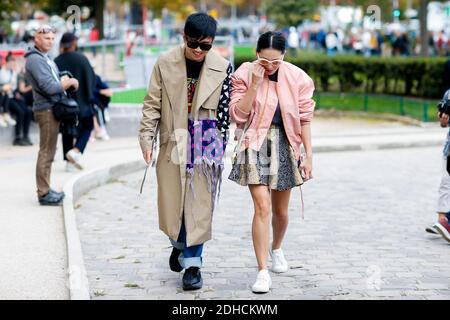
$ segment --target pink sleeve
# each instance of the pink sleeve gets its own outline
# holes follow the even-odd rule
[[[245,62],[238,68],[231,78],[231,88],[230,111],[230,117],[237,125],[241,125],[246,123],[250,116],[252,112],[246,112],[240,109],[237,105],[240,100],[244,97],[247,92],[248,88],[247,80],[248,76],[248,70]]]
[[[303,77],[302,81],[298,81],[302,84],[299,89],[299,96],[298,103],[300,118],[301,123],[305,124],[311,122],[313,117],[313,113],[315,108],[315,102],[312,98],[315,89],[313,80],[305,73],[300,77]]]

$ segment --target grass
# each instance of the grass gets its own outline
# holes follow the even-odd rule
[[[365,94],[360,94],[348,93],[344,94],[334,93],[316,93],[314,98],[316,102],[316,109],[332,109],[346,111],[366,111],[370,113],[385,113],[408,116],[421,121],[433,121],[437,120],[436,113],[436,101],[430,100],[423,100],[396,96],[382,95],[368,95],[365,102]],[[114,93],[112,100],[113,103],[133,103],[142,104],[146,91],[145,89],[135,89]]]
[[[436,105],[436,101],[430,100],[423,100],[396,96],[380,95],[367,95],[367,99],[364,94],[330,94],[316,94],[314,98],[317,104],[317,109],[331,109],[347,111],[366,111],[370,113],[385,113],[408,116],[421,121],[432,121],[437,120],[435,103]]]

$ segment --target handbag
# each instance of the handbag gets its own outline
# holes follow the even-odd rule
[[[77,122],[80,111],[78,103],[73,99],[62,93],[59,100],[55,102],[52,109],[54,115],[57,120],[66,123],[73,123]]]

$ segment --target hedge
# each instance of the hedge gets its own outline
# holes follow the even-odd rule
[[[314,79],[317,90],[324,92],[342,92],[365,93],[373,93],[406,96],[422,98],[440,99],[445,91],[445,87],[443,77],[445,58],[387,57],[338,56],[331,57],[320,55],[313,57],[309,56],[294,58],[287,58],[286,60],[300,67]],[[251,61],[256,58],[252,55],[247,56],[235,55],[235,68],[239,67],[244,61]]]

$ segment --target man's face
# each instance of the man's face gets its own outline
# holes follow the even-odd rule
[[[194,61],[200,62],[204,60],[208,52],[211,48],[211,46],[213,42],[213,38],[209,37],[201,40],[199,41],[195,39],[189,37],[185,35],[184,37],[185,53],[186,58],[187,58]],[[208,49],[206,50],[203,49]]]
[[[41,30],[38,30],[35,36],[35,44],[37,48],[41,51],[45,53],[50,51],[53,47],[55,39],[55,34],[51,31],[46,33],[40,32],[39,31]]]

